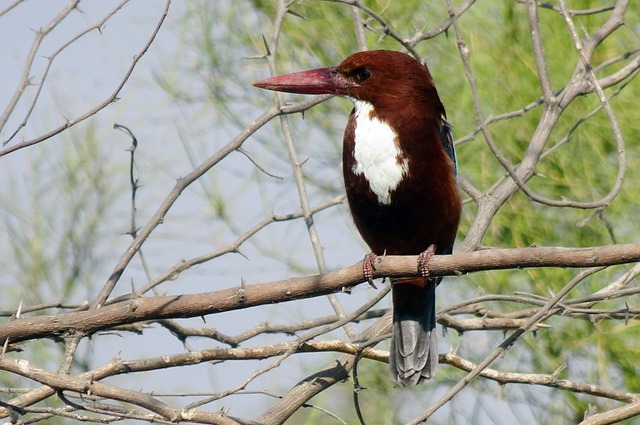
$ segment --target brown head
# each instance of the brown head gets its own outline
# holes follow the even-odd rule
[[[336,67],[323,68],[272,77],[253,83],[257,87],[277,91],[305,94],[334,94],[370,102],[378,113],[383,114],[385,109],[398,111],[408,107],[427,107],[437,117],[444,115],[444,108],[440,101],[432,78],[427,68],[414,58],[401,52],[382,50],[356,52],[345,59]],[[410,105],[416,101],[419,105]]]

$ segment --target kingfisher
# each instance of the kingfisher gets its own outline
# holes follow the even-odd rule
[[[432,377],[438,365],[436,323],[435,291],[442,278],[429,278],[428,263],[430,256],[451,254],[461,213],[461,201],[457,185],[457,162],[451,128],[431,75],[426,66],[406,53],[384,50],[355,52],[336,66],[271,77],[254,83],[256,87],[276,91],[306,94],[331,94],[347,97],[354,104],[344,132],[342,165],[345,189],[353,221],[360,234],[371,250],[363,261],[363,274],[371,283],[376,255],[418,255],[418,267],[423,277],[391,279],[393,322],[389,364],[393,380],[404,386],[422,384]]]

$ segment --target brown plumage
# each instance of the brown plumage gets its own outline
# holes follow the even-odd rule
[[[379,50],[353,54],[336,67],[315,70],[275,77],[260,81],[253,85],[272,90],[314,94],[328,93],[348,96],[355,104],[345,130],[343,142],[343,174],[348,201],[355,225],[375,255],[414,255],[422,253],[433,244],[436,254],[451,254],[461,212],[461,203],[456,184],[455,151],[444,109],[428,69],[408,55],[397,52]],[[438,361],[435,328],[435,288],[441,279],[418,278],[392,280],[394,320],[390,365],[392,377],[403,385],[421,384],[433,375]]]

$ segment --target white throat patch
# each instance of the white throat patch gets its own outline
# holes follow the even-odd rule
[[[355,105],[355,115],[356,123],[354,157],[356,162],[351,171],[356,175],[363,175],[369,183],[371,189],[377,197],[380,204],[389,205],[391,201],[391,195],[408,172],[408,160],[404,158],[400,159],[403,152],[396,143],[397,133],[386,123],[376,117],[371,117],[370,113],[373,109],[373,105],[366,101],[351,99]]]

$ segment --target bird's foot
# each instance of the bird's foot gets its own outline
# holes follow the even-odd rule
[[[418,255],[417,265],[420,272],[423,278],[429,278],[430,273],[428,264],[430,259],[435,253],[435,245],[431,244],[427,249]]]
[[[373,281],[373,273],[375,269],[374,262],[378,256],[372,252],[366,255],[363,260],[363,275],[372,288],[377,289],[377,288]]]

